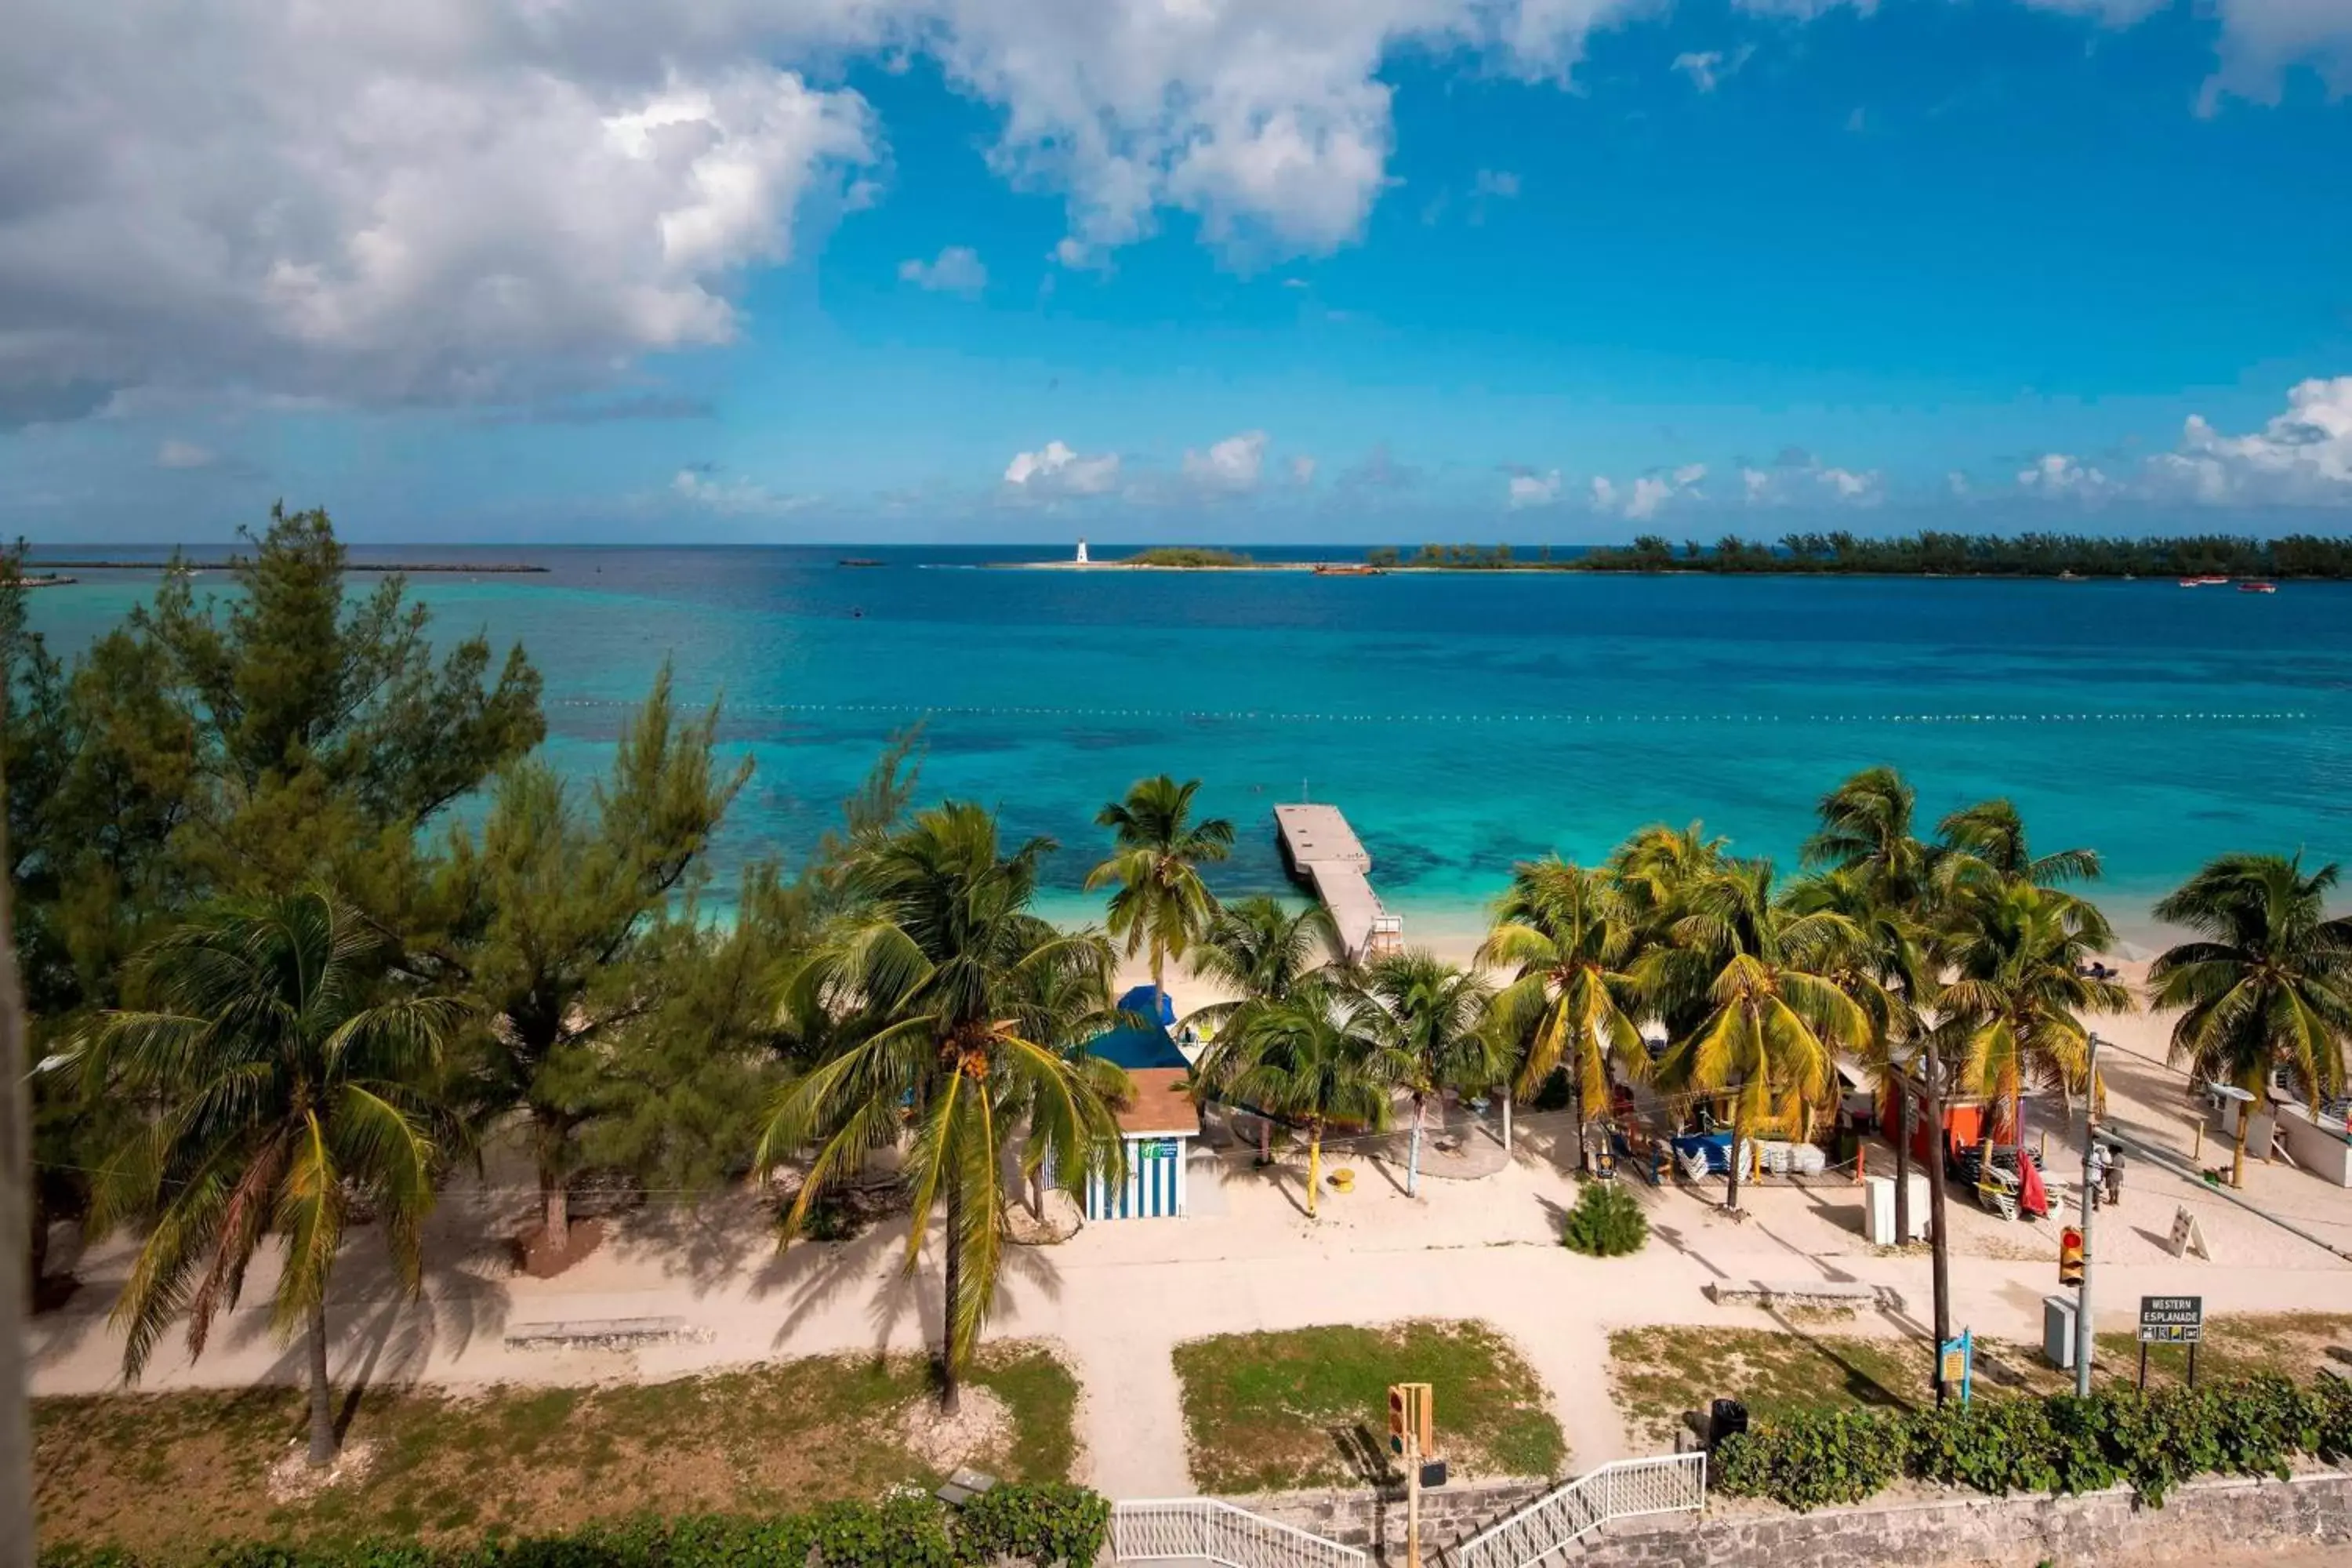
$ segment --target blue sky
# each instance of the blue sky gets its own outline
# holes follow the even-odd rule
[[[0,527],[43,541],[216,539],[278,497],[329,505],[353,537],[385,539],[1595,539],[1814,528],[2342,529],[2352,500],[2352,0],[1630,3],[1626,0],[852,0],[574,8],[438,0],[408,17],[305,26],[292,3],[219,10],[201,35],[110,27],[35,0],[35,48],[1,70],[0,208]]]

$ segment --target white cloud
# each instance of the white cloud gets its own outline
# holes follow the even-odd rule
[[[1312,455],[1295,455],[1288,459],[1288,472],[1293,484],[1302,487],[1311,484],[1318,468],[1318,461]]]
[[[1886,498],[1885,475],[1878,470],[1857,470],[1825,465],[1808,454],[1792,450],[1769,468],[1744,467],[1739,470],[1744,501],[1750,506],[1826,505],[1874,506]]]
[[[2071,455],[2053,452],[2043,454],[2027,468],[2017,472],[2017,484],[2021,489],[2035,495],[2084,499],[2100,499],[2113,494],[2119,487],[2099,468],[2085,464]]]
[[[155,458],[156,467],[169,469],[193,469],[212,467],[217,460],[216,454],[205,447],[179,438],[166,438],[160,444]]]
[[[948,246],[941,250],[935,260],[928,263],[914,258],[902,262],[898,269],[900,279],[927,290],[956,293],[970,298],[979,296],[986,287],[988,272],[974,249],[965,246]]]
[[[1514,172],[1480,169],[1475,177],[1473,192],[1475,196],[1499,199],[1516,199],[1521,193],[1521,178]]]
[[[0,387],[243,387],[365,403],[523,398],[603,382],[630,355],[729,341],[739,326],[727,292],[740,270],[789,255],[796,209],[877,156],[872,116],[856,92],[821,89],[746,49],[698,39],[640,50],[635,14],[510,0],[430,0],[390,10],[258,0],[193,12],[168,0],[121,0],[100,10],[61,0],[30,0],[12,10],[10,47],[0,53],[0,140],[11,174],[0,210],[0,323],[39,322],[37,330],[0,332]]]
[[[2201,416],[2189,416],[2179,450],[2151,459],[2146,476],[2154,491],[2210,502],[2246,504],[2352,504],[2352,375],[2303,381],[2289,391],[2287,409],[2269,419],[2259,431],[2238,437],[2224,436]]]
[[[1003,476],[1004,483],[1019,494],[1045,498],[1100,495],[1112,489],[1118,482],[1121,460],[1116,453],[1084,456],[1059,440],[1050,441],[1035,452],[1019,452],[1009,463]]]
[[[1182,461],[1182,474],[1189,482],[1208,492],[1225,494],[1243,494],[1256,489],[1270,439],[1263,429],[1240,433],[1211,445],[1205,451],[1186,450]]]
[[[1674,58],[1670,68],[1685,73],[1699,93],[1714,92],[1719,81],[1718,69],[1723,64],[1724,57],[1719,51],[1684,52]]]
[[[1540,473],[1531,470],[1522,470],[1510,474],[1507,489],[1507,506],[1514,510],[1556,504],[1560,497],[1563,482],[1560,471],[1556,468]]]
[[[1626,484],[1596,475],[1589,483],[1593,509],[1637,521],[1650,518],[1670,504],[1706,499],[1699,487],[1709,471],[1705,463],[1693,463],[1636,478]]]
[[[2220,18],[2216,69],[2204,87],[2200,108],[2210,113],[2226,95],[2265,103],[2277,101],[2285,68],[2298,62],[2309,62],[2333,94],[2352,93],[2352,8],[2340,0],[2215,0],[2198,8]],[[2022,0],[2028,6],[2087,16],[2109,27],[2125,28],[2174,8],[2169,0]]]
[[[820,497],[781,494],[740,476],[723,480],[706,469],[688,468],[677,471],[671,485],[672,494],[698,508],[723,516],[781,515],[816,504]]]
[[[1401,51],[1532,79],[1567,80],[1593,31],[1664,10],[1659,0],[415,0],[394,7],[258,0],[191,8],[174,0],[15,0],[0,63],[0,419],[79,416],[128,388],[305,396],[360,404],[530,402],[614,384],[640,356],[729,342],[743,329],[731,298],[743,274],[792,255],[808,211],[856,210],[879,198],[886,150],[871,107],[837,79],[845,62],[929,57],[1000,126],[989,155],[1002,176],[1065,199],[1064,263],[1097,266],[1181,209],[1210,244],[1249,260],[1327,251],[1355,240],[1386,187],[1396,133],[1386,67]],[[2308,60],[2336,88],[2352,89],[2352,10],[2340,0],[2212,0],[2221,22],[2214,91],[2271,97],[2287,63]],[[2120,24],[2144,14],[2151,0],[2048,0]],[[1738,0],[1748,11],[1813,16],[1838,0]]]

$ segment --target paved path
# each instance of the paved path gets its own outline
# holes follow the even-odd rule
[[[1847,1185],[1758,1191],[1755,1218],[1734,1225],[1696,1195],[1634,1189],[1654,1208],[1657,1239],[1637,1258],[1600,1261],[1573,1256],[1557,1244],[1559,1215],[1571,1185],[1529,1151],[1489,1182],[1428,1184],[1421,1201],[1407,1201],[1384,1172],[1360,1168],[1355,1194],[1327,1198],[1319,1225],[1297,1213],[1295,1179],[1228,1165],[1225,1219],[1097,1225],[1059,1248],[1014,1250],[992,1335],[1057,1341],[1086,1385],[1081,1424],[1091,1481],[1115,1497],[1188,1494],[1173,1345],[1205,1334],[1422,1317],[1486,1320],[1510,1336],[1543,1377],[1579,1470],[1629,1452],[1607,1384],[1609,1330],[1649,1322],[1770,1326],[1762,1311],[1714,1306],[1702,1289],[1714,1279],[1840,1278],[1899,1291],[1908,1313],[1859,1318],[1851,1331],[1913,1330],[1928,1313],[1928,1267],[1922,1257],[1874,1256],[1842,1228],[1853,1192]],[[774,1357],[923,1345],[936,1331],[937,1275],[905,1275],[903,1227],[836,1247],[804,1246],[780,1258],[747,1206],[641,1215],[604,1249],[554,1281],[511,1278],[478,1250],[479,1218],[459,1202],[436,1224],[435,1268],[421,1302],[402,1302],[362,1237],[338,1275],[336,1374],[464,1384],[652,1379]],[[2099,1275],[2113,1325],[2142,1291],[2200,1289],[2211,1311],[2341,1307],[2352,1269],[2307,1246],[2269,1266],[2108,1262]],[[88,1260],[89,1282],[68,1310],[38,1320],[33,1337],[37,1393],[91,1392],[114,1384],[120,1350],[103,1318],[126,1259],[119,1249]],[[159,1349],[144,1386],[232,1385],[299,1377],[299,1359],[267,1334],[268,1268],[258,1263],[245,1300],[194,1366],[173,1342]],[[1955,1267],[1955,1321],[2010,1338],[2038,1338],[2040,1297],[2053,1287],[2051,1261],[2031,1254],[2013,1259],[1966,1256]],[[522,1351],[504,1344],[507,1325],[536,1321],[682,1316],[700,1339],[628,1351]],[[2003,1232],[2051,1245],[2048,1226]]]

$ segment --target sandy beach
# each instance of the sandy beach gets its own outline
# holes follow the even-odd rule
[[[1841,1331],[1920,1337],[1931,1311],[1927,1258],[1872,1247],[1862,1236],[1862,1190],[1850,1171],[1751,1186],[1744,1221],[1721,1212],[1719,1182],[1660,1188],[1627,1183],[1652,1216],[1654,1243],[1633,1258],[1591,1261],[1558,1245],[1559,1217],[1576,1194],[1570,1115],[1522,1114],[1507,1155],[1490,1121],[1452,1113],[1456,1152],[1426,1147],[1422,1196],[1404,1195],[1402,1132],[1330,1144],[1326,1161],[1360,1167],[1353,1192],[1324,1194],[1319,1223],[1304,1217],[1299,1161],[1255,1169],[1250,1145],[1213,1120],[1189,1168],[1193,1213],[1183,1221],[1091,1224],[1059,1247],[1015,1248],[990,1335],[1055,1342],[1082,1379],[1083,1474],[1112,1496],[1179,1496],[1190,1489],[1171,1346],[1206,1334],[1419,1317],[1484,1319],[1512,1337],[1546,1382],[1577,1468],[1645,1451],[1609,1397],[1610,1331],[1648,1324],[1786,1326],[1762,1309],[1716,1305],[1705,1288],[1720,1280],[1833,1280],[1877,1287],[1885,1303]],[[456,1385],[652,1380],[750,1362],[879,1347],[916,1350],[936,1332],[936,1253],[911,1278],[902,1270],[904,1221],[845,1244],[803,1245],[782,1256],[753,1197],[654,1194],[591,1256],[552,1280],[514,1276],[503,1241],[529,1218],[533,1201],[522,1166],[509,1161],[451,1190],[430,1224],[423,1298],[404,1300],[373,1247],[356,1245],[336,1277],[334,1375]],[[2249,1164],[2245,1202],[2291,1221],[2317,1241],[2270,1224],[2189,1173],[2199,1120],[2183,1076],[2164,1066],[2166,1019],[2140,1014],[2103,1020],[2111,1124],[2163,1158],[2134,1159],[2124,1205],[2102,1212],[2096,1247],[2101,1326],[2127,1325],[2140,1293],[2202,1293],[2210,1313],[2339,1310],[2352,1281],[2352,1194],[2284,1165]],[[1953,1194],[1954,1322],[2010,1340],[2038,1340],[2042,1298],[2054,1290],[2058,1221],[2003,1222]],[[80,1291],[32,1330],[37,1394],[93,1393],[119,1386],[120,1342],[104,1319],[131,1258],[119,1238],[79,1259]],[[267,1331],[273,1261],[266,1256],[203,1360],[191,1363],[176,1336],[159,1349],[143,1387],[231,1386],[298,1378],[300,1356]],[[520,1349],[506,1337],[521,1323],[675,1317],[686,1331],[677,1342],[620,1351]],[[2047,1137],[2053,1211],[2073,1200],[2081,1118],[2038,1096],[2028,1102],[2029,1142]],[[2173,1258],[2167,1234],[2179,1208],[2196,1215],[2213,1258]],[[1189,978],[1170,987],[1186,1009],[1210,998]],[[1892,1150],[1874,1142],[1864,1166],[1890,1172]],[[2204,1163],[2224,1157],[2208,1137]]]

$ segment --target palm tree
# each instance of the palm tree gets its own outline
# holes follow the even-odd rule
[[[1506,1093],[1534,1095],[1555,1068],[1567,1065],[1577,1086],[1578,1148],[1581,1158],[1587,1121],[1610,1110],[1610,1061],[1636,1081],[1649,1076],[1650,1061],[1633,1018],[1634,987],[1625,970],[1636,952],[1634,912],[1607,876],[1555,858],[1518,865],[1478,956],[1478,963],[1513,970],[1513,977],[1493,1001],[1493,1024],[1500,1037],[1526,1047],[1515,1087],[1507,1083]]]
[[[1379,1009],[1373,1018],[1383,1044],[1394,1053],[1413,1107],[1409,1143],[1407,1196],[1416,1196],[1426,1100],[1447,1089],[1477,1093],[1507,1076],[1508,1068],[1486,1026],[1491,988],[1475,970],[1465,971],[1446,963],[1426,951],[1415,950],[1389,955],[1376,962],[1366,973],[1365,993]]]
[[[1084,885],[1090,891],[1115,882],[1119,886],[1110,901],[1108,923],[1112,937],[1124,939],[1129,957],[1148,950],[1157,1016],[1165,994],[1164,969],[1169,957],[1181,959],[1189,947],[1208,932],[1217,904],[1198,873],[1200,864],[1225,860],[1234,840],[1234,824],[1221,817],[1192,823],[1192,806],[1201,781],[1178,782],[1163,774],[1134,784],[1124,800],[1107,804],[1097,816],[1097,824],[1115,830],[1115,852],[1088,873]]]
[[[906,1266],[916,1267],[934,1209],[945,1207],[942,1399],[950,1414],[959,1408],[961,1383],[992,1304],[1001,1266],[1005,1154],[1018,1147],[1018,1167],[1030,1183],[1044,1173],[1073,1191],[1092,1173],[1116,1174],[1121,1154],[1116,1120],[1103,1084],[1057,1046],[1080,1033],[1070,1013],[1104,1011],[1114,954],[1097,932],[1065,933],[1031,911],[1040,862],[1055,846],[1042,837],[1001,854],[994,816],[973,804],[949,803],[856,853],[847,878],[866,906],[814,962],[837,1011],[856,1023],[834,1042],[835,1053],[782,1093],[754,1153],[762,1178],[797,1151],[816,1147],[804,1184],[783,1224],[787,1243],[824,1193],[858,1170],[867,1153],[912,1133],[908,1166],[913,1203]]]
[[[190,1354],[201,1354],[216,1314],[236,1305],[248,1265],[268,1234],[281,1237],[284,1261],[274,1297],[272,1326],[282,1338],[306,1333],[310,1378],[310,1464],[329,1465],[338,1450],[328,1376],[326,1298],[345,1226],[356,1205],[374,1211],[403,1280],[417,1289],[419,1228],[433,1202],[434,1144],[427,1092],[464,1008],[453,999],[393,991],[384,981],[377,935],[321,892],[223,906],[162,939],[139,960],[139,975],[157,1010],[105,1013],[76,1053],[83,1080],[153,1106],[152,1121],[104,1167],[98,1183],[95,1222],[101,1230],[137,1216],[153,1220],[112,1319],[125,1331],[124,1376],[136,1379],[172,1320],[184,1310]]]
[[[2234,1085],[2263,1101],[2273,1068],[2292,1070],[2314,1108],[2343,1090],[2347,1041],[2352,1041],[2352,917],[2326,918],[2325,901],[2339,877],[2333,862],[2305,875],[2299,858],[2237,853],[2214,859],[2156,907],[2157,918],[2200,932],[2200,939],[2171,947],[2154,963],[2148,975],[2152,1005],[2181,1008],[2171,1035],[2171,1059],[2188,1061],[2196,1075]],[[2242,1187],[2252,1107],[2243,1107],[2239,1120],[2231,1184]]]
[[[1249,1103],[1296,1121],[1306,1129],[1310,1147],[1306,1213],[1317,1217],[1323,1135],[1333,1121],[1358,1124],[1371,1131],[1387,1128],[1393,1087],[1407,1077],[1410,1064],[1384,1042],[1373,1004],[1349,988],[1314,983],[1250,1015],[1244,1028],[1241,1063],[1233,1079],[1234,1094]]]
[[[1706,837],[1703,824],[1696,820],[1681,831],[1655,825],[1638,830],[1613,852],[1608,868],[1633,916],[1641,941],[1664,940],[1667,928],[1683,913],[1681,903],[1686,892],[1712,877],[1724,867],[1726,838]]]
[[[2096,880],[2103,868],[2097,852],[2087,848],[2070,848],[2037,858],[2032,854],[2021,814],[2012,803],[2003,797],[1979,803],[1949,813],[1938,824],[1938,836],[1953,873],[1964,875],[1970,869],[1986,870],[2002,879],[2021,879],[2046,889],[2069,882]]]
[[[1896,1234],[1911,1236],[1909,1170],[1913,1105],[1908,1068],[1895,1058],[1896,1047],[1924,1034],[1918,1004],[1934,990],[1927,921],[1941,851],[1915,837],[1916,792],[1892,766],[1879,765],[1860,770],[1822,798],[1817,808],[1821,827],[1802,847],[1802,863],[1822,874],[1792,890],[1792,902],[1801,910],[1830,910],[1855,921],[1862,942],[1845,950],[1830,975],[1864,1011],[1873,1029],[1861,1058],[1881,1092],[1890,1081],[1902,1084],[1897,1124],[1895,1130]]]
[[[2018,878],[1958,893],[1941,946],[1950,974],[1937,998],[1937,1030],[1950,1047],[1945,1054],[1982,1091],[2004,1107],[2012,1146],[2023,1147],[2022,1093],[2028,1077],[2068,1089],[2078,1085],[2095,1097],[2097,1087],[2088,1083],[2088,1031],[2080,1015],[2128,1011],[2131,994],[2116,983],[2091,978],[2083,967],[2105,939],[2106,924],[2095,907],[2065,892]]]
[[[1822,827],[1802,846],[1801,863],[1807,869],[1828,868],[1861,873],[1876,899],[1898,908],[1914,902],[1926,878],[1932,851],[1912,834],[1916,794],[1894,768],[1880,764],[1857,772],[1823,797],[1817,807]]]
[[[1328,910],[1318,901],[1295,910],[1275,897],[1257,895],[1221,908],[1193,958],[1195,973],[1234,993],[1229,999],[1210,1003],[1187,1015],[1187,1022],[1209,1024],[1217,1033],[1194,1064],[1192,1080],[1209,1092],[1224,1093],[1241,1063],[1240,1042],[1246,1037],[1246,1018],[1253,1010],[1286,998],[1345,951]],[[1272,1121],[1259,1117],[1259,1164],[1271,1163]]]
[[[1255,895],[1220,908],[1193,955],[1194,973],[1233,994],[1229,999],[1206,1004],[1185,1016],[1188,1022],[1206,1023],[1222,1030],[1255,1004],[1284,999],[1342,950],[1328,908],[1318,901],[1295,910],[1272,896]]]
[[[1636,962],[1633,973],[1643,990],[1663,995],[1703,994],[1708,1011],[1669,1056],[1669,1073],[1699,1090],[1733,1095],[1733,1153],[1725,1207],[1737,1211],[1748,1132],[1759,1121],[1784,1114],[1787,1106],[1818,1106],[1831,1094],[1837,1051],[1859,1048],[1869,1032],[1864,1012],[1823,973],[1838,952],[1859,940],[1851,921],[1832,911],[1801,912],[1773,897],[1771,865],[1762,861],[1735,865],[1689,891],[1690,910],[1674,927],[1675,948],[1654,951]],[[1698,991],[1688,977],[1707,969],[1714,973]]]

